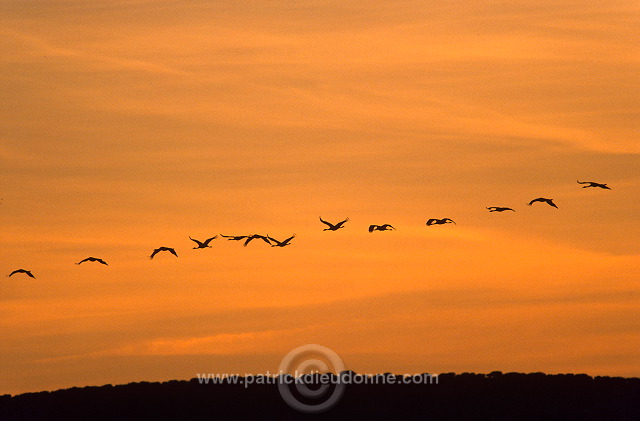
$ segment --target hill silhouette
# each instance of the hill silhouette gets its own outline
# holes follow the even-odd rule
[[[336,406],[321,414],[305,414],[291,408],[283,401],[276,384],[253,384],[249,387],[227,381],[217,384],[203,384],[196,378],[186,381],[175,380],[159,383],[141,382],[115,386],[73,388],[49,392],[27,393],[15,396],[5,395],[0,397],[0,421],[42,420],[177,420],[230,418],[247,419],[383,419],[469,420],[640,420],[640,378],[594,377],[583,374],[559,374],[553,375],[492,372],[488,374],[460,373],[439,374],[437,384],[351,384],[346,386],[343,397]]]

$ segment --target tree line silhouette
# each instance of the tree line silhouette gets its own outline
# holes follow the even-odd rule
[[[257,382],[249,387],[226,380],[218,384],[201,384],[197,377],[188,381],[146,382],[64,389],[52,392],[27,393],[15,396],[0,396],[0,421],[40,420],[186,420],[209,419],[306,419],[325,420],[384,419],[529,421],[538,420],[578,421],[601,420],[638,420],[640,416],[640,378],[592,377],[585,374],[503,373],[497,371],[487,374],[465,373],[460,374],[446,373],[438,375],[438,384],[347,384],[342,400],[333,408],[323,414],[307,415],[288,407],[279,394],[277,385]]]

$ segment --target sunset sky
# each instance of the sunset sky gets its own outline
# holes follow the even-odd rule
[[[505,371],[640,376],[640,4],[635,0],[440,1],[174,0],[47,1],[5,0],[0,5],[0,394],[89,385],[193,378],[198,373],[275,373],[283,356],[300,345],[321,344],[340,354],[347,368],[363,373],[476,372]],[[248,245],[217,238],[209,249],[193,250],[189,236],[202,239],[218,234],[268,234],[280,240],[296,234],[289,247],[273,248],[258,240]],[[349,217],[344,229],[326,233],[318,216],[334,223]],[[397,231],[367,233],[369,224],[391,223]],[[151,261],[148,256],[158,246],[174,247],[180,257],[161,252]],[[583,188],[576,180],[606,183],[613,189]],[[427,219],[446,217],[458,223],[426,227]],[[559,209],[540,203],[525,205],[536,197],[553,198]],[[88,256],[104,258],[110,266],[93,263],[73,264]],[[510,206],[517,212],[489,213],[486,206]],[[18,268],[30,269],[37,278],[7,274]]]

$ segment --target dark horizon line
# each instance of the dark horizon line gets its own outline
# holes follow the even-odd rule
[[[497,370],[488,373],[470,372],[456,372],[399,374],[391,372],[371,373],[359,373],[352,370],[344,370],[339,373],[327,372],[326,375],[332,375],[335,379],[341,375],[362,376],[373,378],[387,376],[392,376],[396,378],[406,378],[414,376],[431,376],[435,378],[458,379],[473,378],[487,380],[494,380],[502,378],[534,378],[548,378],[563,379],[570,378],[594,381],[606,380],[621,381],[640,384],[640,376],[591,375],[584,373],[547,373],[538,371],[534,372],[504,372]],[[297,377],[287,373],[273,374],[247,374],[243,375],[220,373],[220,380],[216,382],[211,381],[206,382],[201,378],[195,377],[188,379],[174,379],[159,381],[148,381],[142,380],[116,384],[107,383],[100,385],[73,386],[59,389],[34,391],[15,394],[0,394],[0,398],[13,398],[27,395],[46,394],[86,389],[115,388],[131,386],[158,385],[166,385],[178,383],[196,383],[206,387],[219,386],[232,386],[245,387],[241,380],[251,377],[255,379],[260,378],[277,378],[281,377],[298,378],[308,375],[304,374]],[[425,384],[405,384],[405,386],[422,386]],[[252,386],[267,386],[267,384],[256,383]],[[314,374],[312,375],[322,375],[323,373]],[[355,384],[356,387],[361,385]]]

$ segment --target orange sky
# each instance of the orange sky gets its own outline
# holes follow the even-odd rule
[[[283,356],[297,346],[315,342],[337,351],[348,368],[361,372],[534,371],[640,376],[640,91],[640,7],[636,1],[581,1],[566,5],[553,1],[468,2],[380,1],[65,1],[7,1],[0,7],[0,163],[1,272],[30,268],[38,279],[15,275],[0,282],[0,394],[96,384],[192,378],[198,373],[275,373]],[[283,239],[297,233],[290,247],[281,248],[214,240],[211,249],[195,250],[188,237],[205,238],[219,233],[239,235],[256,232]],[[318,215],[332,222],[351,217],[343,231],[324,232]],[[180,258],[161,253],[152,262],[147,256],[158,246],[175,246]],[[576,179],[608,183],[613,190],[582,189]],[[425,227],[427,218],[452,217],[458,225]],[[541,196],[553,198],[560,209],[524,203]],[[367,233],[371,224],[392,223],[398,231]],[[103,257],[110,265],[73,264],[88,256]],[[488,213],[485,206],[513,206],[515,213]]]

